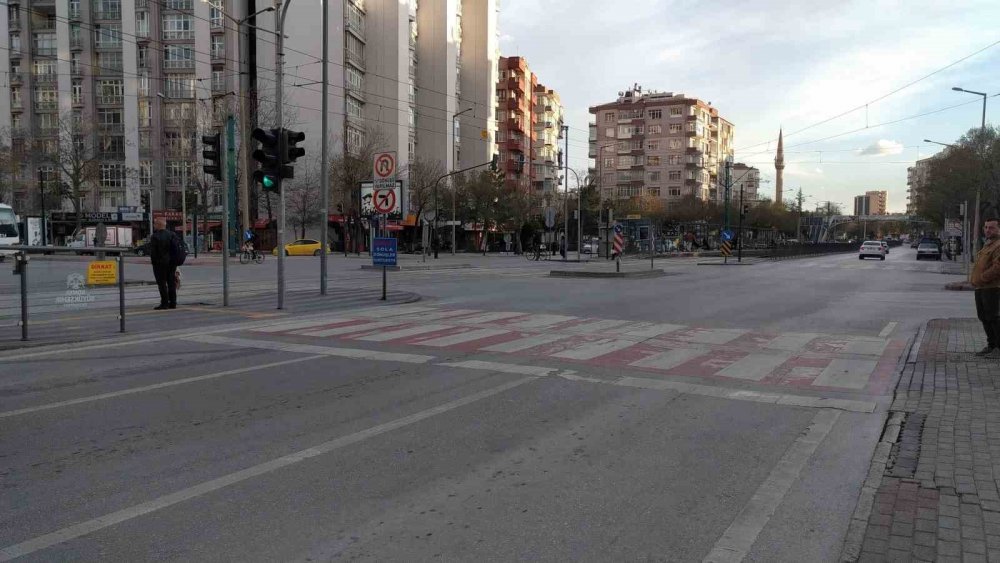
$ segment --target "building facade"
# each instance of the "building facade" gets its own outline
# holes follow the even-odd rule
[[[877,190],[879,191],[866,191],[865,196],[869,198],[870,214],[875,215],[887,215],[887,191]]]
[[[925,197],[926,192],[930,179],[930,171],[933,161],[938,155],[915,161],[914,166],[907,168],[907,198],[906,213],[909,215],[918,214],[922,198]],[[945,154],[946,149],[939,154]]]
[[[497,99],[496,119],[498,124],[496,138],[501,169],[505,175],[505,186],[510,190],[518,190],[526,194],[534,189],[535,171],[533,160],[538,134],[536,127],[539,115],[535,112],[536,100],[537,78],[523,57],[501,57],[499,63],[499,79],[496,85]]]
[[[871,201],[870,197],[866,195],[860,195],[854,197],[854,216],[864,216],[873,214],[872,212]]]
[[[758,200],[758,190],[760,183],[760,171],[756,168],[743,163],[733,163],[731,171],[731,181],[732,185],[731,194],[731,203],[738,204],[741,200],[745,203],[752,205],[756,204]],[[719,202],[724,204],[724,193],[722,193]]]
[[[591,107],[589,112],[596,117],[590,131],[589,156],[596,161],[595,168],[603,200],[627,199],[643,196],[662,200],[668,208],[688,196],[704,201],[718,201],[723,187],[720,173],[726,159],[733,155],[734,125],[720,116],[716,108],[698,99],[668,92],[643,92],[640,86],[635,86],[621,93],[615,101]]]
[[[9,39],[9,48],[0,53],[0,64],[9,71],[10,83],[0,97],[0,128],[11,130],[10,147],[22,164],[12,184],[14,206],[28,213],[38,213],[43,192],[51,210],[75,211],[72,201],[57,194],[69,190],[81,196],[81,212],[116,212],[122,207],[138,207],[148,199],[153,210],[180,209],[185,205],[184,191],[205,191],[209,207],[218,204],[218,186],[201,174],[199,135],[220,125],[234,102],[229,93],[238,89],[238,37],[223,15],[223,10],[236,10],[236,0],[217,0],[215,5],[193,0],[70,0],[66,1],[24,0],[8,5],[0,24]],[[67,172],[74,167],[83,174]]]
[[[535,138],[532,155],[533,181],[535,194],[543,196],[554,194],[559,190],[563,153],[560,143],[563,138],[563,126],[564,122],[563,109],[559,95],[553,90],[540,84],[535,87],[533,113],[538,117],[535,121]]]

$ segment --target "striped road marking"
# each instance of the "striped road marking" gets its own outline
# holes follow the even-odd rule
[[[868,383],[871,375],[877,365],[877,361],[873,360],[845,359],[834,359],[813,382],[812,385],[856,389],[864,389]]]
[[[508,330],[496,329],[479,329],[461,333],[417,342],[418,345],[440,347],[451,346],[510,333]]]
[[[710,352],[705,349],[683,348],[679,348],[670,350],[650,356],[646,358],[632,362],[628,365],[635,367],[663,370],[668,370],[683,364],[695,358]]]
[[[636,342],[629,340],[608,339],[584,344],[552,355],[552,357],[577,360],[589,360],[620,350],[634,346]]]
[[[439,325],[431,324],[417,326],[391,331],[378,333],[357,338],[357,340],[376,342],[382,342],[430,333],[453,328],[451,325]]]
[[[778,367],[784,363],[789,359],[790,355],[778,354],[751,354],[744,357],[718,372],[716,375],[727,377],[759,381],[771,373]]]
[[[577,319],[579,317],[561,315],[543,314],[532,315],[528,320],[508,324],[511,328],[520,329],[540,329]]]
[[[571,338],[570,336],[558,334],[539,334],[482,348],[483,351],[508,353],[521,351],[538,346],[555,342]]]
[[[335,327],[327,329],[296,331],[293,334],[315,337],[323,337],[340,335],[363,332],[393,326],[400,326],[399,320],[395,321],[368,321],[353,325]]]

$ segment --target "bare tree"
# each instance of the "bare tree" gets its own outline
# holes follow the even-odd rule
[[[74,121],[72,114],[63,114],[58,120],[58,139],[53,141],[35,140],[36,149],[44,150],[45,160],[57,169],[63,179],[59,184],[59,193],[61,197],[69,200],[73,207],[76,218],[76,230],[81,230],[84,201],[92,192],[95,196],[99,179],[99,165],[102,160],[95,138],[95,130],[86,118]]]
[[[365,130],[362,143],[358,146],[347,145],[343,154],[334,156],[330,161],[331,189],[331,202],[340,202],[345,210],[360,210],[360,195],[359,186],[361,182],[372,180],[372,162],[375,154],[384,150],[388,144],[387,138],[379,127],[370,127]]]
[[[433,205],[434,189],[436,181],[446,173],[443,163],[437,160],[426,159],[416,156],[402,172],[407,179],[409,186],[409,207],[408,211],[414,213],[418,219],[422,219],[426,210]],[[438,202],[440,207],[445,207],[444,203],[451,200],[444,199],[451,193],[444,184],[438,186],[440,202]],[[416,236],[416,228],[413,235]]]
[[[286,211],[294,229],[297,229],[300,234],[300,238],[305,238],[306,227],[322,222],[321,193],[319,185],[319,173],[316,161],[311,161],[302,166],[297,166],[295,180],[289,184],[285,191]]]

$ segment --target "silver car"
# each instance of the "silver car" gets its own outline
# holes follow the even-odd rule
[[[917,248],[916,259],[919,260],[923,258],[928,258],[937,260],[941,260],[941,251],[937,244],[931,243],[920,243]]]

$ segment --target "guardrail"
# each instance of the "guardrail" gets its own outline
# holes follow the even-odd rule
[[[61,252],[68,252],[77,253],[80,249],[76,247],[56,246],[29,246],[16,245],[1,247],[5,251],[14,251],[14,275],[20,276],[21,331],[21,341],[28,341],[29,312],[28,291],[28,265],[30,261],[30,254],[47,254]],[[112,247],[88,247],[88,252],[94,252],[100,257],[106,254],[116,255],[117,261],[117,267],[119,298],[119,310],[120,332],[125,333],[125,298],[124,255],[132,249]]]

